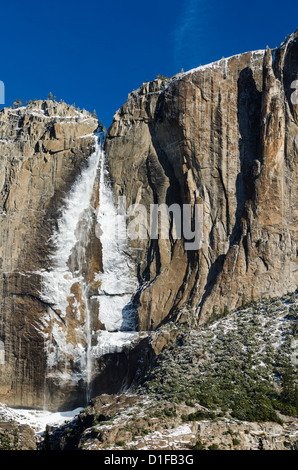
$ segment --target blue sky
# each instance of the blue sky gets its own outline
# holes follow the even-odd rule
[[[6,105],[10,106],[15,99],[20,98],[24,102],[31,99],[45,99],[50,91],[60,99],[91,111],[95,110],[106,127],[111,124],[114,112],[126,101],[129,92],[139,87],[144,81],[154,79],[157,74],[171,76],[183,69],[187,70],[240,52],[277,46],[298,27],[298,2],[282,3],[276,0],[243,2],[231,0],[182,0],[160,1],[152,0],[147,2],[86,0],[82,2],[65,0],[46,2],[32,0],[22,1],[1,2],[1,55],[0,78],[5,84]]]

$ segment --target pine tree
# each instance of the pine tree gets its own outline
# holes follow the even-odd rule
[[[291,404],[295,405],[295,401],[297,392],[297,388],[295,385],[295,374],[293,368],[291,364],[287,364],[284,369],[282,375],[282,384],[283,388],[282,391],[282,395],[285,401],[290,403]]]
[[[49,432],[46,428],[46,430],[44,434],[44,439],[41,446],[42,450],[48,451],[49,450],[53,450],[52,447]]]
[[[225,305],[223,311],[223,316],[225,317],[229,315],[229,313],[230,313],[228,308],[227,305]]]
[[[13,104],[14,109],[15,108],[19,108],[18,107],[22,106],[22,100],[20,99],[16,99]]]
[[[53,94],[50,92],[49,92],[47,100],[48,99],[49,100],[53,100]]]
[[[217,313],[216,308],[214,305],[213,307],[211,316],[210,321],[213,322],[217,321],[218,317]]]

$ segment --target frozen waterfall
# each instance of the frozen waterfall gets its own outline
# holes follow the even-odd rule
[[[129,263],[129,259],[127,255],[127,241],[124,235],[126,221],[125,216],[118,211],[114,202],[112,190],[110,185],[107,180],[108,175],[105,165],[105,154],[101,149],[101,160],[99,209],[97,219],[101,233],[100,238],[102,245],[103,271],[99,276],[101,283],[101,287],[99,293],[100,297],[99,318],[104,325],[107,331],[111,332],[123,330],[130,331],[135,329],[135,322],[132,309],[130,307],[131,294],[136,291],[137,285],[137,280],[131,275],[132,269]]]
[[[47,315],[43,318],[43,328],[48,361],[47,376],[54,377],[61,383],[67,381],[78,382],[82,379],[86,384],[88,401],[89,397],[89,385],[92,379],[92,367],[94,359],[106,353],[118,352],[133,340],[135,334],[135,313],[131,303],[132,296],[137,290],[137,280],[129,263],[127,252],[127,240],[120,235],[125,223],[125,216],[118,213],[113,197],[112,189],[107,180],[108,175],[105,164],[105,155],[103,149],[103,133],[95,136],[95,151],[90,157],[87,164],[74,184],[65,201],[57,225],[57,229],[50,240],[53,250],[50,258],[51,269],[42,272],[42,286],[41,297],[49,306]],[[97,287],[97,292],[90,288],[87,274],[90,254],[88,249],[90,238],[93,234],[100,239],[102,250],[102,271],[95,273],[93,281]],[[98,306],[98,323],[105,327],[96,331],[92,330],[94,311],[90,313],[90,300]],[[97,208],[94,202],[96,198],[100,201]]]

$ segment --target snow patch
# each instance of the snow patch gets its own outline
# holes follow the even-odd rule
[[[83,408],[77,408],[71,411],[53,412],[31,409],[15,409],[11,408],[4,404],[0,404],[0,418],[5,421],[14,421],[19,424],[23,424],[28,425],[38,433],[45,431],[47,425],[55,426],[59,426],[71,420],[83,410]]]

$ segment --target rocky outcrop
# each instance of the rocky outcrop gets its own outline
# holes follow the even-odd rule
[[[125,393],[102,395],[91,400],[88,406],[72,421],[62,426],[48,427],[47,441],[54,449],[61,450],[79,449],[84,450],[257,450],[297,450],[297,391],[295,387],[297,365],[295,332],[296,328],[298,297],[298,292],[279,299],[250,302],[245,306],[196,330],[184,325],[169,323],[152,334],[152,345],[157,357],[151,360],[150,371],[141,385]]]
[[[137,387],[142,381],[155,358],[162,352],[165,347],[170,345],[175,339],[177,335],[177,331],[173,330],[166,331],[161,330],[148,334],[141,334],[132,342],[123,347],[121,351],[103,354],[96,359],[94,365],[95,372],[91,385],[92,397],[103,394],[114,394],[123,390],[127,390]]]
[[[131,240],[130,244],[137,267],[140,284],[138,319],[140,330],[156,329],[165,319],[175,315],[176,310],[188,302],[195,309],[198,321],[204,322],[214,308],[219,312],[226,305],[233,309],[245,299],[275,296],[294,291],[297,285],[297,104],[293,103],[292,81],[297,77],[298,36],[295,32],[279,49],[244,53],[176,76],[169,80],[158,80],[145,84],[129,95],[127,102],[115,115],[113,123],[108,132],[105,147],[116,201],[119,196],[126,196],[127,205],[142,204],[148,212],[151,204],[174,204],[203,205],[203,243],[199,250],[185,250],[184,239],[174,239],[171,226],[167,238]]]
[[[52,248],[50,239],[57,227],[57,221],[65,199],[74,182],[78,178],[95,148],[94,132],[98,126],[97,120],[85,111],[79,111],[68,105],[51,101],[37,101],[25,107],[14,109],[4,108],[0,114],[0,249],[1,272],[0,277],[0,339],[4,344],[5,358],[0,367],[0,400],[11,405],[34,407],[43,407],[45,398],[45,382],[47,373],[49,348],[54,347],[54,340],[48,344],[46,340],[51,338],[56,328],[64,328],[68,335],[68,342],[80,343],[76,330],[80,323],[70,309],[75,297],[78,301],[79,293],[74,292],[69,301],[68,318],[61,318],[60,312],[51,304],[46,302],[41,294],[43,279],[43,273],[50,269]],[[48,397],[50,404],[56,408],[64,401],[68,389],[68,400],[73,395],[77,401],[79,391],[77,386],[65,384],[63,394]],[[90,245],[95,246],[96,240],[90,238]],[[92,248],[95,255],[99,252]]]
[[[166,451],[197,450],[297,450],[296,422],[295,418],[287,418],[283,426],[275,423],[252,423],[218,418],[214,420],[206,419],[186,423],[181,417],[191,409],[184,405],[177,405],[164,401],[158,405],[150,399],[140,401],[140,397],[132,395],[121,395],[117,396],[103,395],[91,402],[89,407],[80,413],[74,421],[62,427],[54,429],[48,427],[47,443],[52,450],[158,450]]]
[[[0,450],[12,451],[19,450],[37,450],[37,441],[34,430],[28,425],[22,424],[18,424],[17,422],[5,421],[0,422]]]

